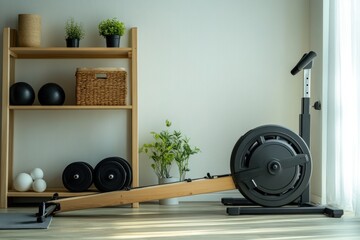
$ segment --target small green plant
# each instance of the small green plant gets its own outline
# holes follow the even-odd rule
[[[201,150],[197,147],[192,148],[189,144],[189,138],[185,137],[182,136],[181,132],[175,131],[174,130],[175,141],[174,152],[175,156],[174,158],[177,165],[178,166],[179,176],[180,181],[184,181],[187,172],[190,171],[189,166],[188,167],[190,156],[199,152]]]
[[[105,37],[111,35],[116,35],[123,36],[125,32],[126,29],[124,23],[118,20],[116,19],[118,18],[114,18],[110,19],[107,19],[100,22],[98,26],[99,32],[100,35]]]
[[[168,129],[167,129],[160,132],[161,133],[151,132],[151,134],[155,141],[151,143],[145,144],[140,148],[140,153],[145,153],[149,158],[153,160],[151,166],[159,178],[171,178],[170,172],[173,162],[175,161],[178,167],[181,182],[183,180],[184,180],[186,172],[189,172],[188,162],[191,155],[198,153],[200,149],[196,147],[192,148],[189,144],[189,138],[182,136],[182,133],[178,131],[173,131],[171,134]],[[165,123],[167,128],[171,127],[171,122],[167,120]]]
[[[75,22],[74,18],[69,18],[71,19],[68,19],[65,25],[65,33],[66,39],[79,39],[79,40],[84,38],[85,34],[82,23],[79,23]]]

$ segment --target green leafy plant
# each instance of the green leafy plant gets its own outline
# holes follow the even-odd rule
[[[187,172],[190,171],[189,166],[189,162],[190,156],[199,152],[201,150],[197,147],[192,148],[189,143],[189,138],[182,136],[181,132],[174,131],[175,141],[174,152],[175,156],[174,158],[176,163],[178,167],[180,181],[184,181]]]
[[[79,40],[84,38],[85,34],[82,23],[79,23],[75,22],[74,18],[71,18],[67,20],[65,24],[65,33],[66,39],[79,39]]]
[[[152,137],[153,135],[154,142],[145,144],[140,148],[140,153],[145,153],[149,158],[153,160],[151,166],[159,178],[167,178],[171,177],[170,172],[173,162],[177,164],[180,176],[180,180],[183,180],[185,178],[185,174],[189,171],[188,162],[191,155],[198,153],[200,149],[196,147],[192,148],[189,144],[189,138],[183,136],[181,132],[177,131],[171,132],[167,129],[160,132],[161,133],[151,132]],[[165,123],[167,128],[170,128],[171,122],[167,120]]]
[[[98,26],[99,32],[100,35],[105,37],[111,35],[116,35],[123,36],[125,32],[126,29],[124,23],[120,21],[115,18],[111,18],[113,19],[107,19],[100,22]]]

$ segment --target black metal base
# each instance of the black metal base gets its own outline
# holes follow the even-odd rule
[[[36,213],[37,222],[40,223],[44,222],[45,220],[48,216],[52,216],[54,213],[55,212],[60,210],[60,205],[58,204],[52,203],[48,203],[42,202],[39,206],[39,210],[37,214]]]
[[[343,210],[327,206],[318,206],[311,204],[303,204],[305,205],[293,207],[295,206],[273,207],[227,207],[227,211],[226,211],[228,215],[250,215],[271,214],[324,214],[329,217],[340,218],[343,214]]]
[[[257,205],[257,204],[245,198],[222,198],[221,201],[222,204],[226,206],[242,206]],[[294,201],[293,203],[287,204],[290,205],[299,205],[298,201]]]
[[[245,198],[222,198],[221,201],[222,204],[226,206],[240,206],[255,205],[254,203],[249,200]]]
[[[60,210],[60,204],[56,203],[53,203],[43,202],[39,204],[38,213],[35,214],[37,219],[37,222],[40,223],[44,222],[47,217],[54,215],[54,213]],[[59,197],[58,193],[55,193],[52,198],[52,200],[57,200]]]

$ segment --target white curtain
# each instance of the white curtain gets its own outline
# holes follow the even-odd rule
[[[328,204],[334,205],[355,213],[355,215],[360,216],[360,0],[330,0],[329,43],[329,61],[328,104],[328,123],[327,130],[328,134],[327,145],[327,165],[326,198]]]

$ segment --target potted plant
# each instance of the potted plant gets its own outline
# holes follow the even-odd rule
[[[106,46],[109,47],[119,47],[120,43],[120,37],[124,35],[126,29],[124,23],[120,21],[115,18],[111,18],[113,19],[107,19],[100,22],[98,26],[100,36],[102,36],[107,39],[106,40]]]
[[[79,43],[81,39],[83,39],[85,34],[82,23],[79,23],[75,22],[74,18],[69,18],[65,24],[65,34],[67,47],[79,47]]]
[[[154,140],[153,142],[144,144],[140,149],[140,153],[145,153],[153,162],[151,165],[156,175],[158,176],[160,184],[166,183],[173,182],[178,180],[178,178],[173,178],[170,173],[171,167],[175,161],[178,166],[180,176],[180,180],[184,180],[186,172],[189,171],[188,162],[191,155],[198,153],[200,149],[196,147],[192,148],[189,144],[189,139],[183,136],[180,131],[175,131],[171,132],[167,129],[158,133],[156,132],[150,132]],[[170,199],[165,200],[160,200],[160,204],[176,204],[178,200]],[[167,120],[165,123],[167,128],[170,128],[171,122]]]
[[[173,149],[175,146],[174,142],[175,138],[173,134],[171,134],[168,130],[164,130],[158,133],[152,131],[151,134],[154,140],[153,142],[144,144],[140,149],[140,153],[145,153],[153,162],[151,166],[158,178],[160,182],[162,179],[171,178],[170,172],[174,159],[175,155]],[[166,127],[170,127],[171,123],[167,119],[166,123]]]
[[[194,147],[192,148],[189,143],[190,139],[184,136],[182,136],[181,132],[175,131],[174,132],[175,144],[173,150],[174,148],[174,159],[178,167],[180,181],[184,181],[186,176],[186,172],[190,171],[189,166],[189,162],[190,156],[199,152],[201,151],[198,147]]]

